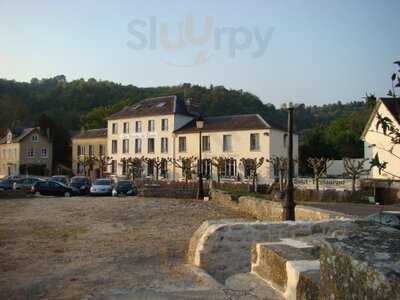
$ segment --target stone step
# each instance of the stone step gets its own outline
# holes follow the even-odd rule
[[[252,249],[252,263],[251,272],[258,276],[266,282],[272,287],[279,291],[287,299],[318,299],[319,287],[319,247],[314,246],[299,240],[289,239],[281,239],[281,242],[261,243],[255,244]]]

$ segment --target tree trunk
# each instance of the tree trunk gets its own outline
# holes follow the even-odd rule
[[[315,177],[316,190],[319,191],[319,177]]]
[[[356,192],[355,191],[355,188],[356,178],[354,175],[352,178],[352,193]]]

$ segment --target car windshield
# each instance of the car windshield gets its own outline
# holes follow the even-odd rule
[[[71,179],[71,183],[82,183],[86,182],[86,178],[82,177],[74,177]]]
[[[121,181],[117,183],[119,184],[117,185],[122,186],[131,186],[132,185],[130,181]]]
[[[94,184],[95,185],[99,185],[104,186],[111,185],[111,181],[109,180],[103,179],[99,179],[101,180],[96,180]]]
[[[54,176],[50,178],[53,180],[56,181],[62,180],[63,182],[65,179],[65,177],[59,176]]]

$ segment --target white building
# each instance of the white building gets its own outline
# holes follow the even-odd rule
[[[400,129],[400,98],[379,98],[377,102],[362,135],[362,138],[364,142],[364,154],[365,158],[373,159],[378,154],[380,162],[386,162],[387,164],[386,168],[379,174],[378,168],[372,168],[370,176],[375,179],[400,179],[400,144],[393,144],[390,137],[384,134],[380,125],[377,129],[378,114],[391,120],[392,124],[395,128]]]
[[[199,132],[195,124],[198,114],[191,104],[174,95],[162,97],[146,99],[135,105],[126,108],[108,118],[108,130],[107,139],[108,155],[112,157],[112,161],[109,171],[113,174],[120,176],[125,175],[128,167],[121,162],[122,158],[139,157],[166,159],[161,172],[167,180],[183,180],[182,170],[167,161],[167,159],[178,159],[182,157],[199,157]],[[204,119],[204,127],[202,131],[202,144],[203,174],[217,179],[216,169],[210,164],[210,159],[214,157],[223,157],[227,159],[225,165],[220,174],[222,180],[240,181],[246,179],[246,173],[243,166],[240,162],[241,158],[264,158],[269,159],[275,156],[287,156],[287,134],[283,129],[272,126],[258,114],[210,117]],[[272,166],[265,162],[258,171],[258,183],[265,183],[274,178],[274,171]],[[154,176],[155,169],[151,162],[144,167],[144,176]],[[294,157],[298,158],[298,136],[294,135]]]

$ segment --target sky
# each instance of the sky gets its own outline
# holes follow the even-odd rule
[[[28,81],[33,77],[46,78],[61,74],[65,74],[68,80],[93,78],[144,87],[182,84],[186,82],[207,86],[223,85],[229,88],[248,91],[258,96],[263,102],[278,105],[288,101],[305,103],[310,105],[361,100],[367,91],[383,97],[391,85],[390,76],[396,69],[392,62],[400,59],[400,43],[399,24],[400,0],[263,0],[258,1],[222,0],[183,1],[128,0],[100,1],[0,0],[0,78]]]

